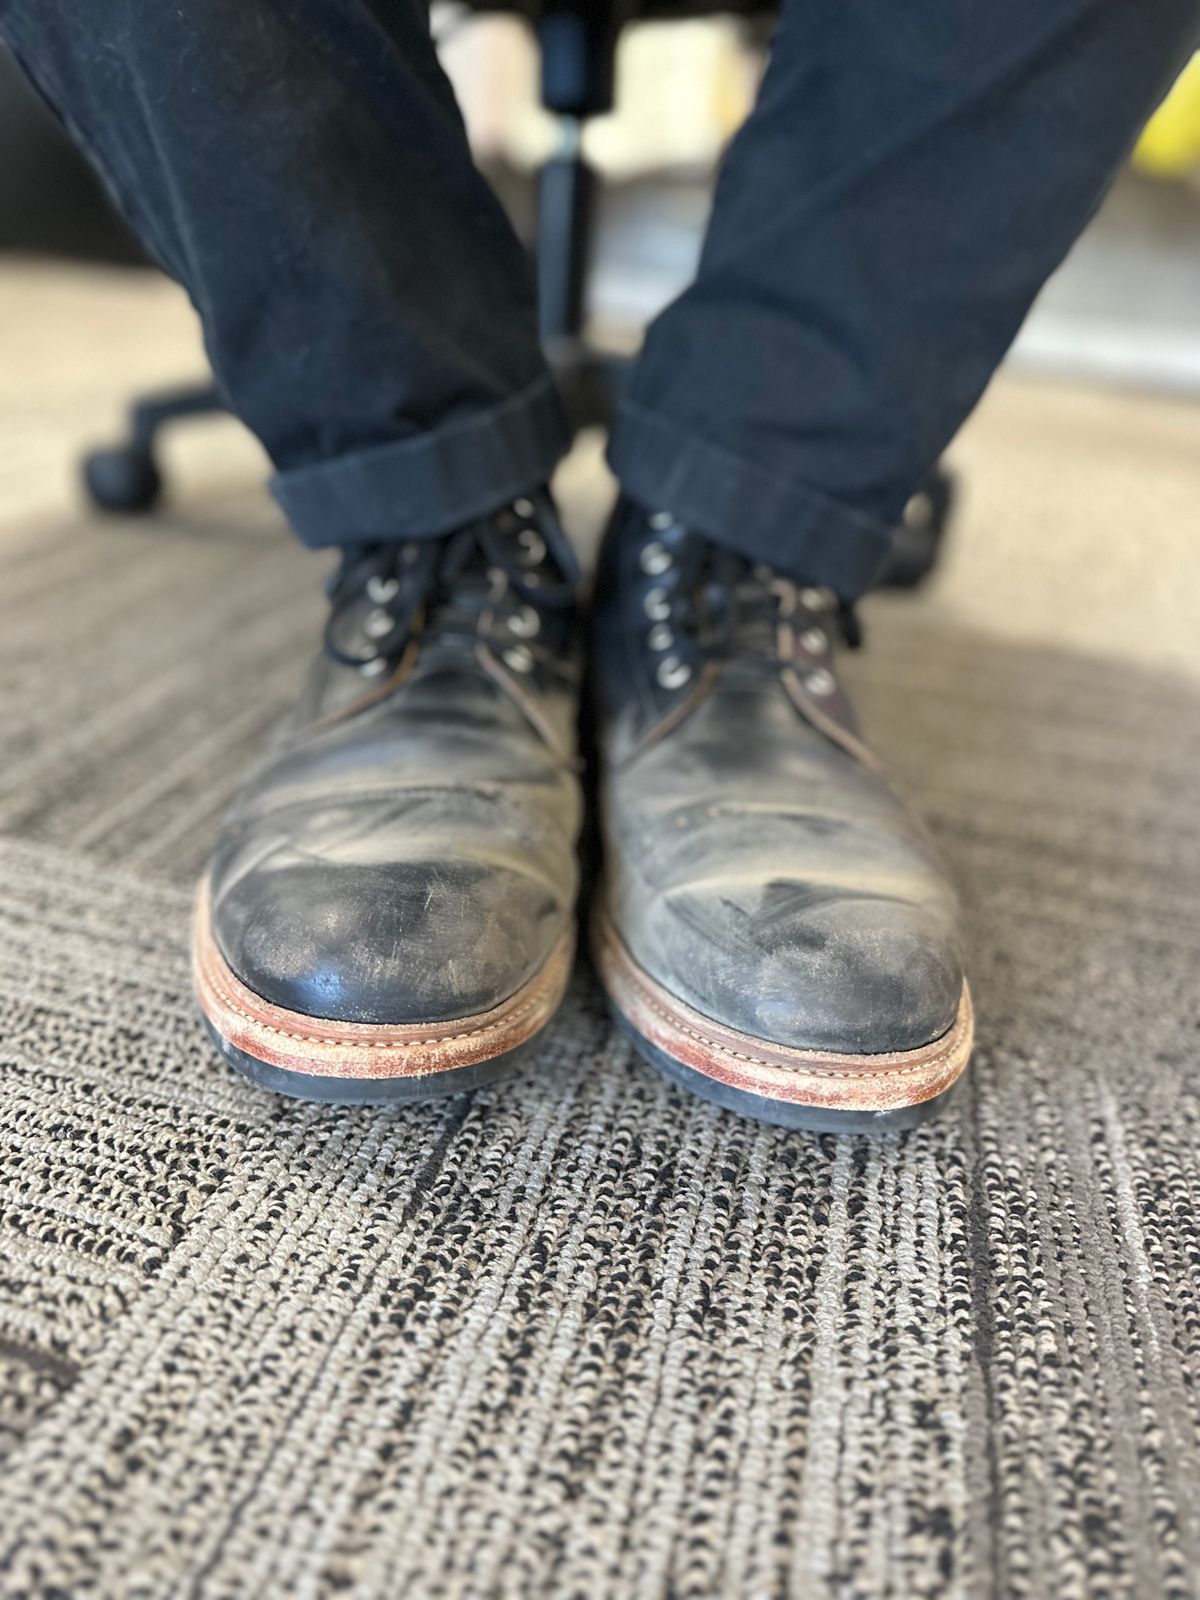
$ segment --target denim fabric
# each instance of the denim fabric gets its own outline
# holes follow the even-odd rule
[[[471,162],[462,121],[434,50],[422,0],[0,0],[0,28],[42,92],[99,167],[119,203],[156,258],[187,290],[199,314],[215,377],[231,408],[257,434],[277,470],[272,487],[301,538],[312,546],[439,534],[546,480],[570,439],[538,342],[534,273],[498,202]]]
[[[788,0],[757,106],[724,163],[696,282],[651,327],[609,455],[627,490],[643,503],[660,504],[754,556],[853,596],[868,585],[886,548],[885,534],[977,401],[1040,287],[1088,220],[1140,128],[1197,41],[1200,13],[1196,0],[901,0]]]
[[[610,458],[627,491],[646,505],[670,509],[726,544],[853,598],[871,583],[903,505],[974,405],[1037,291],[1088,219],[1141,125],[1198,39],[1199,0],[786,0],[758,106],[728,153],[696,282],[651,327],[611,442]],[[566,428],[537,341],[531,268],[497,203],[471,164],[460,118],[429,38],[427,5],[408,0],[0,0],[0,28],[93,157],[150,247],[193,296],[220,387],[276,463],[275,492],[302,538],[311,545],[436,534],[546,478],[566,444]]]

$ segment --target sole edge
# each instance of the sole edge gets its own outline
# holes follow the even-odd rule
[[[875,1055],[844,1055],[783,1046],[723,1027],[679,1001],[639,967],[599,904],[592,915],[592,946],[598,972],[619,1024],[654,1068],[708,1101],[762,1121],[815,1131],[895,1130],[916,1125],[942,1107],[970,1060],[974,1039],[974,1020],[969,986],[964,983],[956,1018],[945,1036],[915,1050]]]
[[[330,1103],[374,1103],[435,1098],[477,1087],[517,1065],[558,1010],[570,978],[575,942],[574,927],[568,927],[541,967],[518,991],[489,1011],[461,1019],[429,1024],[378,1025],[313,1018],[272,1004],[245,987],[225,962],[210,928],[208,880],[202,880],[197,896],[192,949],[193,989],[204,1025],[224,1060],[253,1081],[288,1095]]]

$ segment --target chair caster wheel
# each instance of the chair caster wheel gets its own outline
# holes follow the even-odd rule
[[[893,588],[909,588],[917,586],[928,576],[936,563],[941,543],[952,512],[956,495],[956,481],[944,468],[938,468],[908,502],[902,522],[895,532],[892,549],[879,581],[882,586]]]
[[[92,451],[83,461],[82,472],[87,494],[94,505],[104,512],[116,514],[143,514],[151,510],[158,500],[163,486],[161,476],[150,451],[133,445],[126,445]]]

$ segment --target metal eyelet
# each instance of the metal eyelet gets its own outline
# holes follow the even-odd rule
[[[815,696],[824,697],[833,693],[837,686],[833,675],[826,668],[818,668],[804,676],[803,684],[806,691]]]
[[[829,599],[828,592],[822,589],[811,587],[806,587],[800,590],[799,598],[805,609],[823,611],[828,609]]]
[[[651,576],[660,576],[672,567],[672,556],[665,546],[657,541],[651,541],[644,546],[639,556],[639,564],[643,572]]]
[[[665,623],[659,623],[650,629],[648,636],[648,642],[651,649],[655,651],[662,651],[670,648],[674,643],[674,635],[670,627]]]
[[[366,587],[368,598],[378,605],[386,604],[396,596],[400,588],[400,581],[394,577],[384,578],[376,575],[369,578]]]
[[[387,669],[387,660],[382,656],[375,656],[362,663],[358,670],[363,677],[374,677],[382,674]]]
[[[659,664],[656,675],[658,683],[666,689],[673,690],[681,687],[691,679],[691,668],[684,662],[673,656],[667,656]]]
[[[520,638],[533,638],[539,633],[541,626],[541,619],[537,611],[531,606],[523,606],[507,619],[507,627],[510,632]]]
[[[800,635],[799,642],[802,648],[811,655],[823,655],[828,649],[828,639],[823,629],[814,626],[807,629]]]
[[[643,608],[646,615],[651,621],[659,622],[668,620],[671,614],[671,608],[669,598],[666,590],[660,587],[654,587],[648,591],[644,598]]]
[[[396,625],[392,616],[386,610],[380,609],[370,613],[366,618],[363,624],[363,632],[368,638],[377,639],[385,637]]]
[[[766,564],[760,563],[753,567],[753,576],[759,583],[768,584],[775,580],[776,574],[773,568]]]
[[[658,531],[664,531],[672,527],[675,522],[674,514],[669,511],[659,511],[650,515],[648,521],[650,527]]]
[[[513,511],[519,516],[525,518],[532,518],[535,513],[535,507],[532,501],[526,497],[518,497],[512,504]]]
[[[533,654],[523,645],[514,645],[502,651],[502,660],[514,671],[521,673],[529,673],[535,665]]]
[[[535,528],[522,528],[517,537],[517,542],[522,551],[522,565],[536,566],[542,562],[546,555],[546,544]]]
[[[407,565],[412,565],[418,560],[420,553],[420,543],[417,541],[410,541],[403,544],[401,552],[402,558]]]

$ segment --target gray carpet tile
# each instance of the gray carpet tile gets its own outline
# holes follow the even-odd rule
[[[331,1596],[810,1597],[1185,1597],[1200,1594],[1200,1223],[1200,810],[1200,689],[1137,664],[931,624],[920,603],[882,602],[870,613],[871,648],[851,664],[866,720],[902,786],[929,816],[964,890],[980,1024],[977,1062],[941,1120],[907,1137],[837,1140],[761,1128],[694,1102],[653,1075],[612,1031],[585,967],[536,1064],[518,1078],[445,1103],[403,1110],[319,1109],[268,1096],[228,1073],[202,1039],[189,996],[186,951],[191,885],[228,794],[296,678],[320,611],[315,563],[255,522],[238,535],[55,527],[0,554],[0,1125],[0,1590],[6,1597]]]

